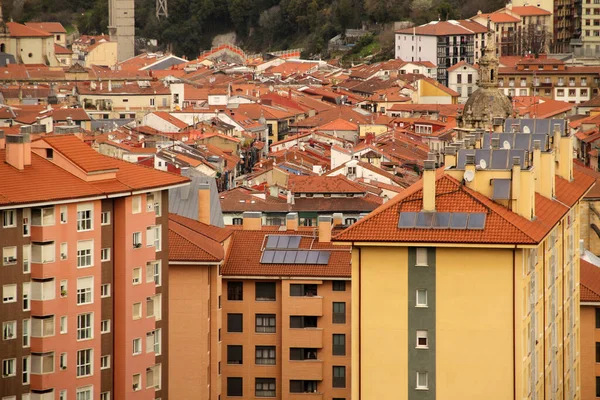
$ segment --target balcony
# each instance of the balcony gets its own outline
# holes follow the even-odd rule
[[[290,343],[294,343],[294,346],[298,347],[311,348],[323,348],[323,328],[290,328],[289,331]]]
[[[310,380],[323,381],[323,360],[290,360],[285,368],[286,372],[285,371],[286,375],[291,377],[294,379]]]
[[[323,298],[319,296],[291,296],[287,307],[290,314],[295,315],[323,316]]]

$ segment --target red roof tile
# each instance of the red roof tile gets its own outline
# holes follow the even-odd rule
[[[66,30],[63,25],[59,22],[24,22],[27,27],[33,28],[47,32],[52,33],[66,33]]]
[[[365,193],[365,189],[360,185],[353,182],[342,175],[330,176],[302,176],[290,175],[289,180],[289,188],[294,193],[346,193],[350,194]]]
[[[352,122],[347,121],[341,118],[338,118],[334,120],[318,127],[317,129],[328,131],[335,130],[358,131],[358,125]]]
[[[521,16],[539,16],[552,15],[552,13],[551,12],[536,6],[512,6],[512,12],[517,14]]]
[[[157,111],[156,110],[153,114],[162,119],[170,123],[180,129],[184,129],[188,127],[189,125],[183,121],[173,116],[167,112]]]
[[[581,284],[580,291],[580,302],[600,302],[600,267],[590,263],[583,259],[580,259],[580,280]]]
[[[200,223],[200,222],[173,214],[169,214],[169,259],[173,261],[208,262],[219,262],[223,260],[225,254],[222,242],[233,233],[228,229],[216,227]]]
[[[396,31],[398,33],[425,35],[439,36],[454,35],[465,35],[477,33],[483,33],[487,32],[487,28],[479,23],[469,20],[461,20],[457,21],[451,20],[453,21],[433,21],[429,23],[412,28],[408,28]]]
[[[32,27],[27,26],[14,22],[7,22],[6,25],[8,29],[9,33],[11,37],[48,37],[53,35],[46,31],[42,30]]]

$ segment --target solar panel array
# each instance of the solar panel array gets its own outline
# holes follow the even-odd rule
[[[330,251],[318,250],[266,250],[263,251],[260,263],[265,264],[309,264],[326,265],[329,263],[330,255]]]
[[[529,152],[526,150],[513,149],[509,150],[505,149],[459,149],[457,156],[457,162],[456,167],[459,169],[465,169],[467,155],[475,155],[475,165],[481,165],[481,160],[485,160],[486,168],[489,169],[503,170],[512,169],[513,157],[519,157],[521,166],[521,168],[526,168],[529,157]]]
[[[565,119],[517,119],[509,118],[505,120],[504,127],[504,132],[511,132],[516,131],[526,133],[534,133],[553,134],[555,129],[559,129],[563,133],[565,129]]]
[[[473,230],[479,230],[484,229],[487,215],[486,213],[441,212],[401,212],[399,219],[398,228],[403,229],[451,229],[462,230],[466,229]]]
[[[491,138],[498,138],[498,145],[502,150],[507,142],[511,149],[518,150],[524,150],[533,151],[534,141],[540,140],[540,148],[543,150],[547,148],[548,144],[548,134],[542,133],[526,134],[528,133],[492,133],[492,135],[486,134],[483,137],[483,149],[491,149]]]
[[[506,200],[510,199],[510,191],[511,179],[493,179],[493,189],[492,200]]]
[[[267,235],[267,242],[265,248],[268,249],[296,249],[299,247],[301,236],[297,235]]]

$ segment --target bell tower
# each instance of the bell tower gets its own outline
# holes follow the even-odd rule
[[[493,87],[498,88],[498,80],[497,75],[498,73],[499,61],[496,55],[496,40],[495,33],[491,28],[491,23],[489,17],[487,26],[488,30],[487,35],[486,46],[483,50],[484,54],[479,61],[480,72],[479,70],[480,78],[479,87],[484,87],[489,88]]]
[[[111,41],[114,41],[118,43],[117,58],[119,62],[134,57],[135,53],[134,43],[135,39],[134,14],[134,0],[109,0],[109,33]]]

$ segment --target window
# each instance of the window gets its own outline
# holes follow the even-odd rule
[[[29,341],[30,335],[30,328],[31,322],[30,324],[30,319],[24,319],[22,322],[22,331],[23,343],[23,347],[26,348],[30,346],[30,339]]]
[[[472,74],[468,74],[467,79],[468,77],[467,82],[468,84],[472,84],[473,82],[473,78]]]
[[[93,335],[92,336],[93,330],[93,313],[86,313],[84,314],[79,314],[77,318],[77,340],[84,340],[91,339]]]
[[[68,244],[67,242],[63,242],[60,246],[60,259],[62,260],[66,260],[68,257]]]
[[[110,220],[110,212],[101,212],[101,225],[109,225],[111,221]]]
[[[417,372],[416,381],[416,389],[421,390],[427,390],[428,388],[428,373],[426,372]]]
[[[335,291],[346,291],[346,283],[347,282],[339,280],[341,281],[333,281],[332,286],[332,290]]]
[[[162,265],[160,260],[156,261],[153,261],[146,264],[146,282],[148,283],[154,281],[155,286],[161,286],[161,267]]]
[[[316,360],[317,358],[317,349],[315,348],[290,348],[290,360]]]
[[[3,303],[9,303],[16,302],[17,290],[17,285],[15,284],[11,284],[7,285],[3,285]]]
[[[239,377],[228,377],[227,380],[227,396],[230,397],[242,397],[243,395],[243,378]]]
[[[110,400],[110,393],[112,392],[102,392],[100,395],[100,400]]]
[[[104,355],[106,356],[101,356],[100,361],[100,369],[106,369],[110,368],[110,355]]]
[[[31,337],[47,337],[54,336],[55,332],[55,322],[54,315],[48,315],[46,316],[36,316],[32,317],[32,328]]]
[[[132,213],[135,214],[141,213],[141,196],[137,195],[139,196],[133,196],[132,199]]]
[[[276,397],[276,382],[275,378],[256,378],[255,385],[255,397]]]
[[[238,314],[228,313],[227,316],[227,332],[243,332],[243,314]]]
[[[596,363],[600,363],[600,343],[598,342],[596,342]]]
[[[111,293],[111,288],[110,284],[102,284],[101,287],[101,297],[103,298],[110,297]]]
[[[67,207],[65,206],[61,206],[60,209],[60,223],[63,224],[67,223]]]
[[[333,323],[346,323],[346,303],[344,302],[334,302],[333,305]]]
[[[428,306],[427,299],[427,290],[425,289],[417,289],[416,292],[416,307],[426,307]]]
[[[16,227],[16,221],[17,215],[16,210],[4,210],[3,215],[3,227],[6,228]]]
[[[317,294],[317,285],[315,284],[290,284],[290,296],[302,296],[300,297],[309,296],[307,297],[316,296]]]
[[[595,311],[595,327],[598,329],[600,329],[600,308],[596,308]]]
[[[243,218],[233,218],[232,221],[232,225],[242,225],[243,223]]]
[[[141,317],[141,303],[139,302],[133,304],[133,308],[132,315],[134,320],[140,319]]]
[[[346,338],[345,334],[333,334],[333,349],[332,354],[334,355],[345,356],[346,354]]]
[[[91,349],[85,349],[77,351],[77,377],[88,376],[92,374],[92,370],[93,350]]]
[[[36,263],[50,263],[55,261],[55,243],[51,241],[47,242],[34,242],[32,246],[32,261]]]
[[[23,257],[22,255],[23,261],[23,273],[30,273],[30,269],[31,249],[31,245],[24,245],[23,248]]]
[[[134,374],[132,378],[132,387],[133,391],[137,391],[141,390],[141,375],[139,374]]]
[[[462,83],[462,74],[458,73],[457,76],[457,83],[460,84]]]
[[[146,353],[153,352],[157,355],[161,354],[161,328],[151,331],[146,334]]]
[[[50,226],[55,225],[54,207],[50,207],[46,208],[31,208],[31,215],[32,219],[31,224],[33,226]]]
[[[290,380],[290,393],[316,393],[317,389],[318,381],[298,380]]]
[[[62,334],[66,334],[67,332],[67,316],[61,316],[60,319],[60,333]]]
[[[51,300],[55,298],[55,282],[54,278],[46,278],[44,279],[32,279],[31,286],[31,300]]]
[[[93,205],[89,204],[81,204],[77,206],[77,231],[87,231],[92,229],[92,213]]]
[[[25,384],[29,384],[30,380],[30,364],[31,366],[30,356],[27,356],[22,358],[22,383]],[[24,397],[21,398],[24,399]]]
[[[243,282],[239,281],[228,281],[227,284],[227,292],[228,300],[233,301],[242,301],[243,299]]]
[[[93,240],[87,240],[83,241],[78,241],[77,246],[77,268],[88,267],[93,266]]]
[[[77,283],[77,305],[89,304],[93,303],[93,277],[86,277],[82,278],[78,278]]]
[[[16,359],[12,358],[14,359],[6,359],[2,361],[2,377],[8,377],[15,376],[16,374]]]
[[[30,282],[24,282],[23,285],[22,289],[23,289],[22,295],[23,299],[23,311],[29,311],[30,309],[30,289],[31,285]]]
[[[416,266],[428,266],[427,249],[425,248],[417,248],[416,251]]]
[[[101,334],[108,333],[110,332],[110,320],[102,320],[101,323]]]
[[[16,246],[12,246],[10,247],[5,247],[1,250],[3,250],[3,265],[7,266],[8,265],[15,265],[17,262],[17,248]]]
[[[276,301],[276,293],[275,295],[276,287],[275,282],[256,282],[256,301]]]
[[[133,285],[136,285],[141,284],[141,268],[134,268],[133,270],[132,277],[132,281]]]
[[[596,397],[600,397],[600,377],[596,377]]]
[[[161,376],[161,363],[153,366],[146,369],[146,388],[153,388],[156,390],[160,390]]]
[[[53,373],[55,364],[53,352],[39,353],[35,353],[31,352],[31,374],[44,374]]]
[[[22,218],[23,224],[22,228],[23,236],[30,236],[31,215],[31,210],[29,209],[23,209],[22,214],[23,212]]]
[[[9,340],[14,339],[16,338],[17,330],[16,321],[8,321],[2,323],[2,336],[3,340]]]
[[[61,370],[63,370],[67,368],[67,353],[61,353],[59,359],[59,366]]]
[[[243,364],[243,346],[241,345],[228,345],[227,348],[227,364],[235,364],[239,365]]]
[[[60,297],[66,297],[67,295],[68,280],[61,280],[60,283]]]
[[[256,346],[255,353],[256,358],[255,359],[255,363],[261,365],[276,365],[276,346]]]
[[[156,99],[152,98],[150,100],[150,106],[155,106],[155,100]]]
[[[275,314],[256,314],[256,321],[255,332],[260,333],[276,333],[276,318]]]
[[[419,348],[428,348],[428,332],[425,330],[417,330],[416,335],[416,347]]]
[[[142,350],[141,349],[141,338],[134,338],[132,342],[132,354],[135,355],[141,354]]]
[[[345,388],[346,386],[346,367],[344,366],[333,366],[333,378],[332,387],[337,388]]]
[[[142,239],[141,232],[134,232],[133,235],[133,248],[141,248],[142,244]]]
[[[102,248],[101,251],[101,261],[105,262],[106,261],[110,261],[110,248]]]
[[[154,317],[157,321],[161,320],[162,316],[162,296],[160,293],[153,296],[148,297],[146,302],[147,306],[146,317],[149,318]]]
[[[315,316],[290,316],[290,328],[316,328],[317,326],[317,317]]]

